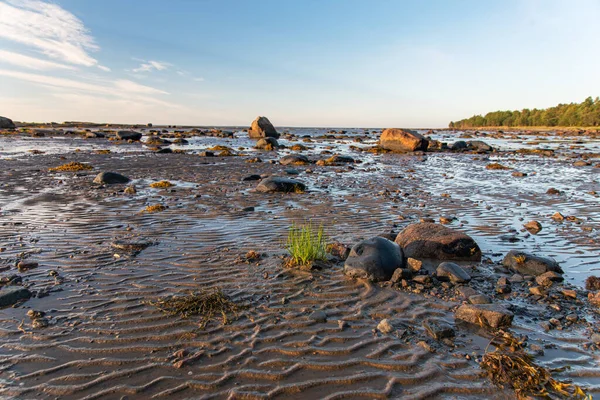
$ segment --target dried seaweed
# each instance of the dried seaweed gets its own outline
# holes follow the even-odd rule
[[[168,188],[174,186],[174,184],[166,180],[162,180],[162,181],[150,183],[150,187],[155,188]]]
[[[88,170],[92,170],[93,168],[92,166],[78,162],[70,162],[57,167],[51,168],[50,167],[49,171],[58,172],[76,172]]]

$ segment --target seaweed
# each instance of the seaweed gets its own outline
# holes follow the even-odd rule
[[[162,211],[166,210],[166,208],[164,205],[160,204],[155,204],[157,205],[150,205],[145,208],[145,211],[149,213],[159,212]]]
[[[92,170],[93,168],[91,165],[85,164],[78,162],[70,162],[60,166],[48,169],[50,170],[48,171],[57,172],[76,172],[88,170]]]
[[[155,182],[150,184],[150,187],[155,188],[168,188],[174,186],[174,184],[166,180],[161,180],[163,181]]]
[[[292,263],[298,265],[305,265],[312,261],[326,259],[326,239],[322,225],[317,230],[313,228],[312,223],[309,223],[302,226],[298,226],[294,224],[290,227],[287,240],[286,247],[291,257]]]
[[[493,170],[506,170],[511,169],[499,163],[491,163],[486,166],[486,169]]]

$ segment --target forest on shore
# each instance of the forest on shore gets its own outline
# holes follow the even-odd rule
[[[470,118],[457,121],[449,122],[449,128],[456,128],[461,129],[468,128],[491,127],[593,127],[600,126],[600,97],[595,98],[589,97],[580,103],[560,104],[556,106],[545,109],[527,109],[511,111],[496,111],[487,113],[485,116],[479,115],[475,115]]]

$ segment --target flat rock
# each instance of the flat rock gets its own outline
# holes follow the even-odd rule
[[[101,172],[94,178],[93,183],[100,184],[120,184],[127,183],[131,180],[127,177],[118,173],[112,172]]]
[[[489,296],[481,294],[477,294],[469,297],[468,299],[471,304],[491,304],[492,302],[491,298]]]
[[[463,233],[439,224],[424,222],[410,225],[398,234],[395,241],[403,250],[406,257],[421,259],[430,259],[460,261],[481,261],[481,251],[479,247],[471,237]]]
[[[395,152],[403,152],[426,151],[428,146],[428,140],[417,132],[412,130],[404,129],[390,128],[383,131],[380,138],[380,146],[381,148]]]
[[[0,290],[0,307],[6,307],[11,306],[22,300],[31,298],[32,294],[27,288],[17,287],[2,287]]]
[[[455,314],[455,318],[484,327],[490,327],[496,329],[503,328],[507,328],[511,326],[514,317],[513,313],[500,305],[492,304],[475,305],[473,304],[462,304],[457,310]]]
[[[520,274],[525,275],[539,276],[549,271],[557,272],[562,274],[563,270],[556,261],[550,258],[536,256],[531,254],[514,250],[511,250],[503,259],[502,264],[508,268]]]
[[[386,281],[391,279],[396,269],[405,267],[403,252],[401,248],[395,243],[387,239],[380,237],[374,237],[358,243],[352,248],[344,266],[344,273],[353,278],[361,278],[373,281]]]
[[[259,182],[256,188],[257,192],[279,192],[288,193],[292,192],[299,193],[304,192],[306,188],[305,184],[297,180],[287,178],[279,177],[269,177]]]
[[[438,279],[443,280],[448,280],[453,283],[466,283],[470,281],[471,277],[462,267],[457,264],[450,262],[443,262],[437,267],[436,271],[436,275]]]
[[[122,140],[128,140],[137,141],[141,140],[142,136],[143,136],[142,133],[133,131],[118,131],[116,135],[117,139]]]
[[[279,160],[280,164],[285,165],[304,165],[309,163],[309,161],[307,157],[303,155],[297,154],[292,154],[284,156]]]

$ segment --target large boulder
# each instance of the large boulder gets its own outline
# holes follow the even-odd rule
[[[270,151],[276,149],[279,145],[278,140],[273,137],[267,137],[263,138],[260,138],[257,142],[255,146],[256,149],[264,150],[268,150]]]
[[[137,141],[141,140],[142,136],[143,136],[142,133],[133,131],[118,131],[116,135],[117,139],[122,140],[128,140]]]
[[[355,278],[362,278],[374,281],[385,281],[391,279],[395,270],[399,268],[404,268],[405,263],[402,249],[395,243],[387,239],[380,237],[374,237],[358,243],[352,248],[344,266],[344,273],[349,276]]]
[[[481,261],[481,251],[478,245],[470,236],[439,224],[425,222],[410,225],[397,235],[395,241],[403,250],[406,257],[418,259],[428,259],[461,261]]]
[[[250,138],[257,138],[268,137],[279,138],[279,134],[271,123],[268,118],[262,116],[258,116],[252,123],[251,128],[248,132]]]
[[[297,180],[287,178],[277,177],[268,177],[260,182],[256,188],[257,191],[262,192],[279,192],[288,193],[292,192],[299,193],[304,192],[306,188],[305,184]]]
[[[428,147],[428,140],[414,130],[390,128],[384,130],[380,138],[380,147],[384,149],[396,152],[403,152],[426,151]]]
[[[15,129],[16,127],[14,123],[11,119],[5,117],[1,117],[0,115],[0,129]]]
[[[479,325],[483,327],[490,327],[496,329],[507,328],[511,326],[514,314],[502,306],[494,304],[462,304],[457,310],[454,317],[472,324]]]
[[[523,275],[539,276],[549,271],[560,273],[564,273],[562,269],[556,261],[550,258],[537,256],[523,252],[512,250],[504,257],[502,262],[504,266]]]
[[[93,183],[100,184],[121,184],[129,182],[131,180],[125,176],[118,173],[112,172],[102,172],[97,175],[93,181]]]

